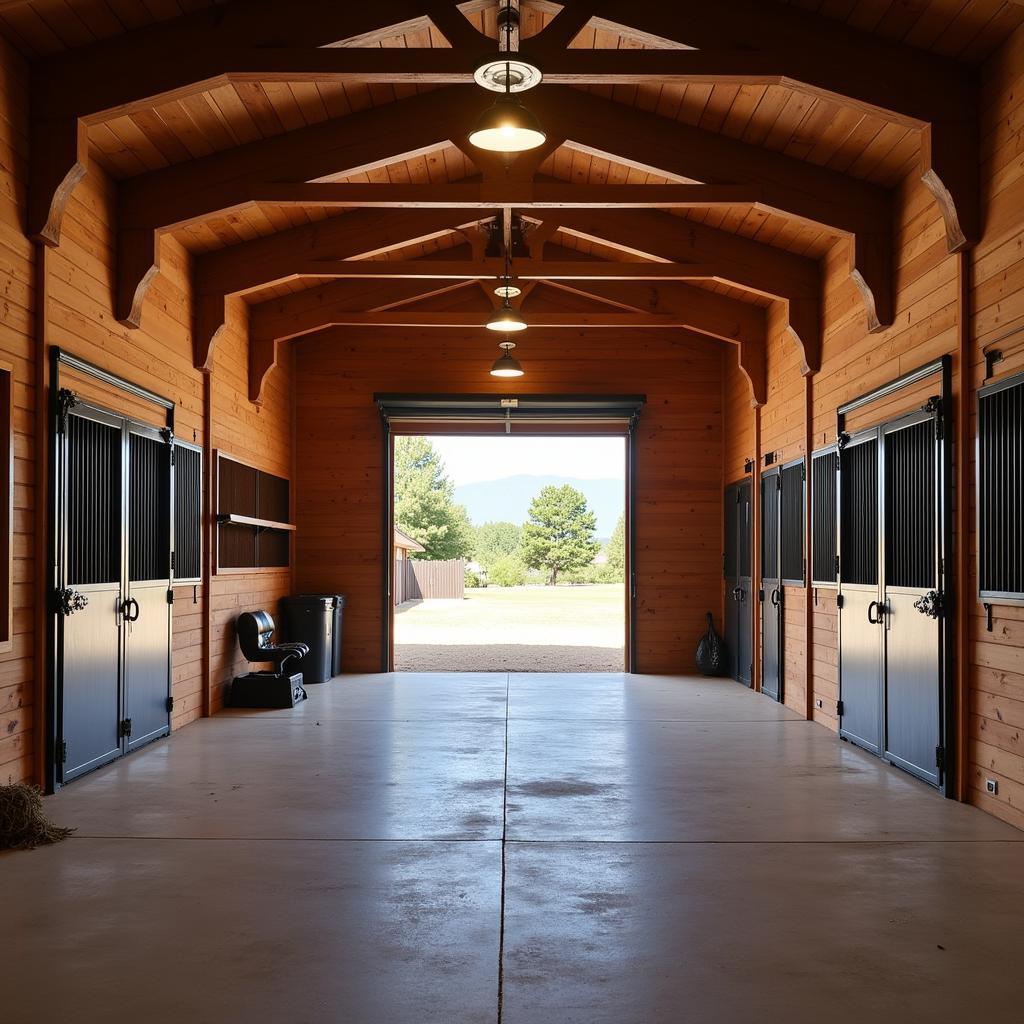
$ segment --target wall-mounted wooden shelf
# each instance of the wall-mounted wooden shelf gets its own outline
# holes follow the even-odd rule
[[[228,523],[237,525],[254,527],[260,529],[287,531],[296,531],[296,526],[290,523],[264,519],[233,513],[217,515],[218,523]]]
[[[291,566],[291,534],[297,529],[291,520],[290,482],[218,451],[217,456],[217,486],[216,499],[217,545],[216,572],[278,571]]]

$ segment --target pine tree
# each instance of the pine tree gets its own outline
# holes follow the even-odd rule
[[[522,527],[521,555],[525,564],[531,568],[542,569],[548,574],[548,585],[556,585],[560,573],[582,569],[592,562],[600,547],[593,537],[596,527],[596,514],[588,509],[585,495],[569,485],[544,487],[531,504],[528,522]]]

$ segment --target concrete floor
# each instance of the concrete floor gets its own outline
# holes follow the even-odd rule
[[[52,818],[80,829],[69,842],[28,853],[0,854],[0,1019],[6,1024],[90,1023],[124,1015],[156,1024],[263,1022],[365,1024],[589,1024],[865,1022],[877,1015],[909,1022],[1020,1022],[1018,968],[1024,952],[1024,834],[939,794],[732,682],[666,677],[412,674],[341,678],[311,690],[311,701],[291,711],[228,713],[196,724],[67,788],[46,803]]]

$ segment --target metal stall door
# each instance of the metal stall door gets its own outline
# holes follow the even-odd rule
[[[761,691],[778,702],[783,700],[783,661],[782,654],[783,590],[781,578],[781,470],[773,469],[761,475],[761,516],[762,520],[761,569]]]
[[[121,660],[123,532],[124,505],[123,420],[101,411],[82,406],[66,414],[57,441],[57,587],[55,597],[57,710],[57,782],[66,782],[117,757],[121,752],[121,691],[123,678]]]
[[[750,687],[752,674],[752,630],[751,567],[751,485],[749,480],[730,485],[725,491],[725,570],[726,592],[726,637],[729,656],[730,674],[737,681]]]
[[[170,732],[171,642],[171,607],[169,600],[171,581],[171,446],[169,436],[155,429],[131,422],[128,428],[128,450],[127,583],[125,613],[125,710],[124,727],[128,751]]]
[[[936,786],[941,784],[941,696],[943,651],[940,564],[941,529],[939,491],[941,476],[936,418],[928,412],[899,419],[882,428],[884,473],[883,520],[884,546],[885,694],[885,758]]]
[[[883,637],[884,619],[879,585],[879,445],[877,428],[854,436],[840,452],[839,490],[840,559],[839,564],[840,703],[839,708],[840,736],[876,753],[882,752]]]

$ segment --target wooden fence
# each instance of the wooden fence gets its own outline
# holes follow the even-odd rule
[[[464,598],[465,560],[461,559],[442,561],[423,561],[407,559],[396,560],[394,594],[396,605],[405,601],[425,599],[460,599]]]

